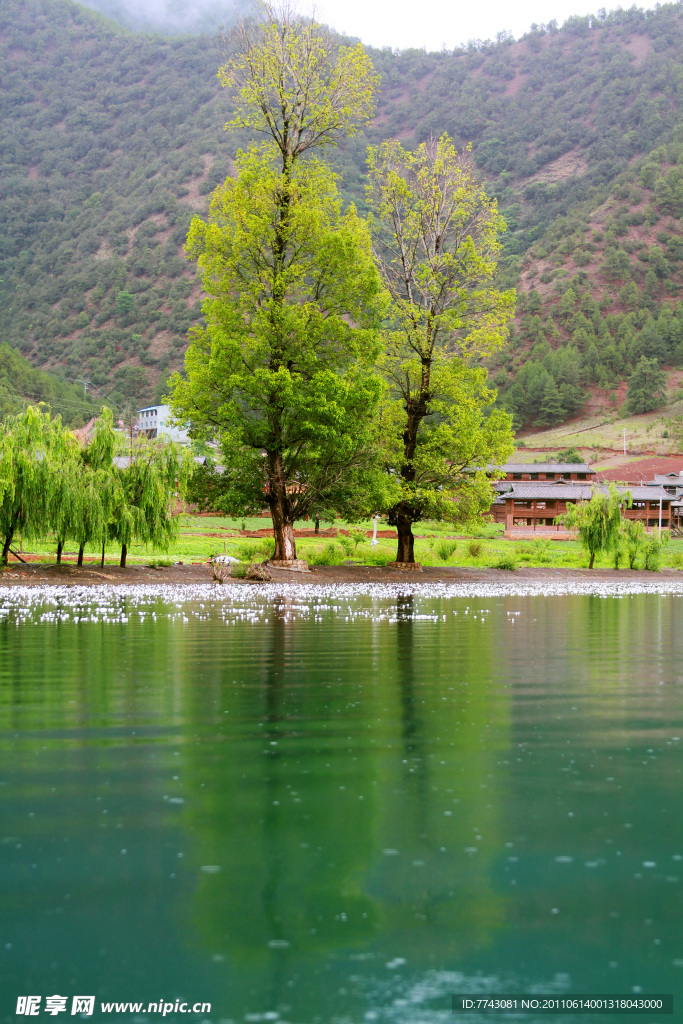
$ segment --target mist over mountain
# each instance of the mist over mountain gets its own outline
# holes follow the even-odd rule
[[[213,33],[232,26],[251,9],[250,0],[81,0],[83,5],[100,13],[133,31],[152,32],[169,35],[184,33],[194,34]]]
[[[590,388],[616,394],[643,354],[669,366],[683,364],[683,231],[683,12],[679,4],[666,4],[651,12],[632,9],[535,28],[517,42],[508,36],[448,52],[369,50],[382,81],[374,124],[331,154],[345,198],[364,212],[366,147],[392,135],[409,147],[446,130],[460,147],[470,143],[478,165],[507,222],[499,284],[518,289],[518,313],[510,344],[491,369],[501,400],[523,425],[575,415]],[[232,172],[236,150],[250,139],[222,131],[231,114],[230,99],[215,78],[224,47],[219,36],[133,34],[70,0],[4,0],[0,12],[0,161],[0,336],[35,366],[75,381],[86,377],[120,404],[160,398],[169,372],[182,366],[188,329],[201,319],[201,295],[194,267],[185,260],[182,247],[193,213],[206,214],[210,192]],[[187,9],[159,0],[159,11],[183,17]]]

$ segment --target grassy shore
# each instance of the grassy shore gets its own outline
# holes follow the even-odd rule
[[[511,540],[504,538],[502,524],[486,524],[473,533],[463,534],[446,525],[427,522],[416,526],[415,558],[425,566],[512,569],[524,567],[584,568],[587,564],[587,556],[578,542],[570,540]],[[248,534],[269,529],[269,519],[247,517],[239,519],[182,515],[178,540],[165,552],[140,544],[130,545],[128,563],[142,565],[205,562],[214,555],[227,554],[246,562],[266,559],[272,553],[273,545],[269,536],[253,537]],[[339,521],[332,523],[320,523],[321,535],[297,538],[297,554],[313,565],[359,564],[381,567],[396,558],[396,540],[383,536],[373,549],[367,534],[373,529],[371,520],[353,525]],[[55,544],[51,538],[27,542],[22,545],[24,553],[46,562],[55,562]],[[664,549],[660,565],[665,568],[683,568],[683,539],[674,538]],[[118,564],[119,551],[112,546],[106,553],[105,564]],[[596,558],[596,567],[614,568],[614,557]],[[94,548],[86,551],[86,562],[100,559]],[[63,559],[68,562],[75,561],[76,553],[67,547]],[[296,529],[312,530],[312,522],[296,523]],[[349,531],[349,536],[339,532],[335,537],[324,531]],[[619,567],[627,567],[626,557],[622,556]],[[634,568],[644,568],[640,557]],[[387,529],[386,524],[379,523],[379,531]]]

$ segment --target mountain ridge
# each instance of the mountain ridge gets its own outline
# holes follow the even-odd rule
[[[0,187],[0,334],[33,363],[73,379],[86,376],[122,403],[160,398],[169,372],[181,366],[188,328],[201,317],[197,279],[181,253],[191,214],[207,210],[209,193],[230,171],[237,148],[250,140],[221,131],[230,114],[228,97],[215,80],[223,49],[217,37],[157,37],[116,30],[102,17],[65,0],[6,0],[0,15],[0,67],[6,87],[0,100],[0,152],[7,172]],[[492,370],[506,405],[523,358],[530,354],[528,294],[546,295],[542,276],[555,274],[549,290],[580,273],[570,254],[555,252],[554,235],[577,234],[589,211],[606,202],[625,174],[637,174],[651,152],[675,140],[683,92],[683,20],[680,4],[667,4],[652,12],[632,10],[537,27],[516,42],[508,36],[446,52],[369,50],[383,81],[376,119],[363,136],[351,139],[332,156],[346,197],[364,210],[364,148],[390,134],[410,145],[447,130],[460,146],[468,143],[508,223],[498,283],[520,289],[521,301],[510,350]],[[557,324],[560,350],[570,341],[562,321]],[[577,388],[591,382],[582,362]],[[671,284],[680,287],[677,267]],[[664,304],[677,302],[675,290]],[[628,199],[630,215],[639,208]]]

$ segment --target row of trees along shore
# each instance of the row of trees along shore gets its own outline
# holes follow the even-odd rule
[[[620,491],[614,484],[610,484],[607,491],[595,490],[590,501],[583,501],[569,506],[566,512],[557,517],[555,521],[570,530],[576,530],[580,542],[589,556],[589,568],[593,569],[596,556],[605,553],[612,556],[614,567],[618,569],[621,561],[625,558],[630,569],[634,568],[639,555],[643,555],[645,569],[658,569],[663,548],[669,541],[669,531],[659,531],[647,537],[643,521],[623,518],[623,510],[632,506],[632,498],[629,491]]]
[[[398,531],[397,563],[414,564],[413,525],[424,518],[465,524],[491,505],[491,489],[484,473],[465,473],[465,468],[504,462],[513,451],[510,416],[496,407],[482,360],[504,344],[515,295],[492,288],[504,223],[485,192],[468,151],[459,154],[447,136],[425,142],[412,153],[391,139],[369,150],[367,200],[372,215],[364,220],[353,206],[343,210],[335,175],[323,158],[324,151],[354,135],[373,118],[378,78],[362,45],[340,46],[326,28],[282,8],[262,7],[262,17],[244,23],[234,38],[234,50],[217,74],[230,93],[233,115],[225,129],[249,130],[258,140],[236,156],[236,172],[213,192],[208,221],[194,217],[184,251],[197,262],[203,280],[205,324],[192,330],[184,374],[171,380],[173,410],[196,438],[220,442],[226,469],[216,487],[214,507],[232,515],[261,512],[265,498],[272,518],[276,563],[296,561],[294,522],[307,516],[326,519],[382,513]]]
[[[177,534],[177,519],[172,513],[176,494],[183,491],[192,461],[172,444],[157,444],[138,437],[122,448],[122,439],[115,431],[111,412],[105,407],[88,442],[81,443],[72,432],[64,428],[59,417],[53,418],[39,407],[29,407],[24,413],[5,418],[0,425],[0,563],[6,563],[16,536],[33,540],[54,535],[58,564],[67,539],[78,544],[78,564],[82,566],[85,547],[91,545],[101,548],[103,565],[106,545],[113,542],[121,547],[120,565],[125,567],[128,547],[134,538],[165,550]]]

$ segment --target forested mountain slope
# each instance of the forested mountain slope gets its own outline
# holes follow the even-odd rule
[[[86,392],[82,384],[73,384],[55,375],[34,368],[14,349],[6,343],[0,342],[0,419],[8,415],[14,415],[24,410],[27,404],[45,403],[54,415],[60,415],[67,426],[81,427],[93,416],[97,414],[101,405],[106,400],[104,395],[94,396]]]
[[[19,348],[33,364],[112,388],[115,400],[145,401],[161,393],[167,372],[181,364],[187,329],[201,314],[194,270],[180,250],[193,212],[205,212],[210,190],[229,173],[240,139],[221,130],[230,113],[229,96],[220,90],[215,73],[222,56],[219,38],[138,36],[67,0],[4,0],[0,13],[0,161],[0,338]],[[651,320],[674,303],[679,282],[675,265],[679,213],[661,205],[658,181],[640,178],[642,161],[659,167],[664,178],[679,167],[677,149],[651,153],[675,141],[683,92],[683,13],[676,3],[645,13],[631,10],[596,19],[575,18],[559,31],[554,25],[535,30],[518,42],[505,38],[452,53],[372,51],[383,82],[378,114],[366,136],[353,138],[336,157],[346,196],[364,207],[364,166],[366,145],[390,134],[409,144],[446,130],[462,145],[470,143],[509,224],[500,282],[535,294],[521,308],[516,340],[496,376],[520,419],[533,419],[538,409],[513,390],[514,377],[535,344],[590,349],[572,322],[552,310],[565,298],[554,292],[583,271],[594,284],[597,305],[608,291],[613,305],[597,311],[602,319],[639,302],[633,298],[613,299],[629,281],[601,273],[615,238],[634,269],[635,288],[647,293]],[[634,223],[621,235],[624,219],[642,214],[655,235],[638,235]],[[659,246],[670,270],[658,277],[652,245]],[[589,304],[582,278],[572,286],[577,304]],[[583,387],[588,374],[582,349],[577,387]],[[640,308],[634,311],[633,334],[645,329]],[[599,352],[605,330],[591,321]],[[620,361],[598,359],[616,377]],[[661,285],[645,284],[650,269]],[[559,251],[572,237],[573,253]],[[536,364],[548,354],[535,348]],[[632,358],[623,350],[624,368]]]
[[[616,390],[644,356],[668,367],[683,367],[683,175],[683,130],[677,129],[672,142],[659,148],[619,177],[604,200],[577,207],[547,230],[541,240],[532,245],[522,261],[516,322],[509,346],[498,360],[499,369],[494,375],[500,398],[520,423],[552,426],[577,413],[583,404],[586,386],[594,385],[605,392],[605,407],[615,410],[620,400]]]

